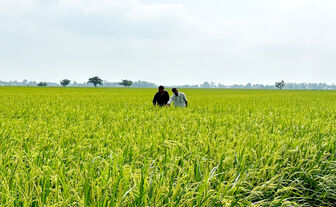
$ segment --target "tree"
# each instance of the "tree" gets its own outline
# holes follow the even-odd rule
[[[70,84],[71,81],[68,79],[62,79],[64,80],[60,81],[60,83],[62,86],[66,86]]]
[[[118,84],[126,87],[129,87],[134,83],[130,80],[125,80],[127,79],[123,80],[122,81],[122,82]]]
[[[40,82],[36,85],[42,87],[48,86],[47,85],[47,83],[45,82]]]
[[[279,82],[277,82],[275,83],[275,87],[279,88],[280,90],[285,86],[285,82],[283,80]]]
[[[211,87],[209,82],[204,82],[203,85],[202,83],[200,87],[203,88],[210,88]]]
[[[143,87],[148,88],[146,87],[150,88],[154,88],[159,87],[154,83],[153,83],[145,81],[139,81],[141,80],[134,82],[132,84],[133,87]]]
[[[88,84],[92,83],[94,86],[95,87],[97,87],[98,84],[101,85],[103,84],[103,80],[101,79],[97,76],[93,77],[88,80]]]

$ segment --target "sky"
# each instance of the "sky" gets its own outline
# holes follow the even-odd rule
[[[219,82],[225,84],[260,83],[268,84],[281,80],[288,82],[315,82],[336,83],[336,0],[330,0],[159,0],[0,0],[0,80],[28,80],[57,82],[65,78],[82,82],[95,75],[109,81],[118,81],[122,79],[143,80],[161,84],[197,84],[206,81]]]

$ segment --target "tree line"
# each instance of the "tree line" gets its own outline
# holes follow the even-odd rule
[[[91,78],[90,77],[87,83],[89,84],[93,84],[95,88],[96,87],[98,86],[96,85],[103,85],[103,83],[104,81],[100,78],[97,76],[95,76]],[[125,79],[123,80],[119,83],[119,85],[127,87],[129,87],[134,83],[130,80]],[[60,81],[60,84],[64,87],[70,84],[71,81],[68,79],[62,79],[64,80]]]
[[[103,80],[97,76],[95,76],[93,77],[88,79],[87,84],[91,84],[95,87],[97,87],[99,85],[103,85]],[[133,83],[133,81],[125,79],[119,83],[119,85],[127,87],[130,87]],[[70,84],[71,82],[72,81],[68,79],[64,79],[60,81],[60,85],[62,85],[64,87]],[[47,83],[45,82],[41,82],[36,85],[38,86],[47,86]]]
[[[97,76],[95,76],[93,77],[88,79],[87,85],[88,84],[93,84],[94,87],[96,87],[99,85],[103,85],[103,80]],[[127,87],[129,87],[134,83],[130,80],[124,79],[119,84],[119,85]],[[216,84],[212,83],[204,82],[202,86],[201,84],[201,88],[216,88]],[[281,89],[285,87],[285,83],[283,80],[279,82],[275,82],[275,87],[281,90]],[[68,79],[64,79],[60,81],[60,84],[64,87],[70,84],[71,82],[72,81]],[[47,83],[45,82],[40,82],[36,85],[39,86],[47,86]],[[188,88],[187,86],[181,87],[184,88]]]
[[[17,80],[11,81],[1,81],[0,79],[0,86],[47,86],[56,87],[66,85],[64,86],[79,87],[87,87],[94,86],[93,84],[89,83],[87,82],[89,81],[82,82],[72,81],[68,79],[64,79],[59,82],[43,82],[29,81],[25,79],[26,80],[20,81],[15,81]],[[140,81],[132,81],[132,85],[129,87],[136,87],[153,88],[157,87],[157,84],[150,82],[144,81],[138,80]],[[125,81],[117,82],[111,82],[106,80],[102,80],[102,85],[97,84],[97,88],[98,86],[107,87],[121,87],[124,86],[120,84],[123,82],[126,83]],[[128,79],[128,84],[129,86],[130,82]]]
[[[112,82],[106,81],[96,76],[89,79],[85,82],[80,83],[69,79],[62,79],[59,83],[51,82],[38,82],[25,80],[21,81],[0,81],[0,86],[38,86],[42,87],[49,86],[56,87],[60,86],[83,87],[97,86],[106,87],[128,87],[151,88],[155,88],[159,86],[157,84],[145,81],[133,81],[125,79],[120,82]],[[254,84],[250,83],[246,84],[241,84],[225,85],[220,83],[210,82],[205,81],[201,84],[189,85],[171,85],[166,87],[187,88],[213,88],[236,89],[276,89],[299,90],[336,90],[336,84],[316,83],[285,83],[284,81],[280,81],[270,85],[264,84]]]

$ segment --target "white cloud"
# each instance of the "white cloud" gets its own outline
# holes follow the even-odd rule
[[[121,9],[126,9],[136,5],[137,2],[132,0],[59,0],[60,7],[61,6],[65,8],[70,8],[76,10],[80,10],[84,12],[91,13],[102,12],[106,12]]]
[[[164,17],[169,16],[182,18],[186,18],[187,14],[186,10],[183,4],[145,4],[141,3],[137,0],[59,0],[59,5],[65,9],[71,9],[84,12],[90,14],[98,14],[114,12],[122,13],[127,16],[134,19],[149,19],[156,18],[164,16]]]
[[[45,67],[52,68],[57,72],[86,78],[86,73],[97,72],[112,80],[114,77],[150,80],[154,81],[158,78],[155,74],[157,69],[161,68],[162,77],[159,81],[170,83],[182,83],[186,82],[193,83],[206,80],[238,82],[271,81],[272,77],[297,78],[291,74],[301,74],[300,81],[314,76],[318,67],[323,73],[318,81],[326,80],[336,74],[331,68],[336,67],[333,56],[336,50],[336,29],[334,25],[336,18],[336,0],[259,0],[255,1],[239,0],[235,1],[217,0],[54,0],[0,0],[0,70],[7,68],[17,68],[18,74],[23,67],[28,75],[33,67],[36,75],[45,74],[45,80],[52,71],[41,73]],[[180,80],[176,80],[175,73],[179,73]]]
[[[298,11],[303,9],[308,6],[309,6],[315,2],[315,0],[273,0],[268,3],[276,9],[280,11]]]
[[[175,33],[179,33],[183,28],[187,27],[188,13],[183,4],[145,4],[135,0],[59,0],[57,5],[58,9],[63,12],[65,16],[63,25],[66,29],[74,31],[82,35],[91,35],[117,37],[127,37],[131,36],[143,38],[158,38],[171,35]]]
[[[164,17],[171,17],[178,18],[181,20],[185,20],[189,17],[184,6],[180,4],[160,4],[148,5],[136,3],[134,7],[131,8],[130,12],[130,16],[134,19],[150,19]]]
[[[0,0],[0,16],[5,14],[6,15],[16,15],[26,11],[30,11],[36,7],[34,0]]]

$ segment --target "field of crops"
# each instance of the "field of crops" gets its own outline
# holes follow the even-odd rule
[[[151,102],[156,89],[61,88],[20,88],[0,87],[0,206],[251,206],[335,206],[336,200],[336,91],[215,90],[187,89],[183,90],[189,99],[189,108],[154,108]]]

